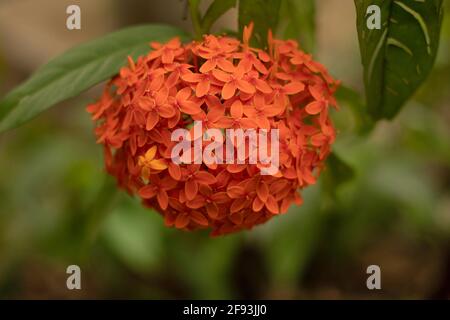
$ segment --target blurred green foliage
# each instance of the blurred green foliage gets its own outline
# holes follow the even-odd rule
[[[304,204],[254,230],[219,238],[209,238],[207,232],[188,233],[166,228],[158,214],[142,207],[138,200],[115,190],[114,183],[104,172],[101,148],[94,143],[91,120],[84,109],[86,97],[69,101],[64,108],[54,109],[22,127],[0,135],[0,297],[39,297],[68,298],[79,297],[102,298],[293,298],[379,297],[365,288],[365,268],[370,264],[379,264],[383,271],[383,298],[428,297],[438,290],[445,275],[450,236],[450,117],[448,109],[450,70],[450,25],[448,19],[444,23],[438,62],[427,83],[393,122],[382,122],[373,127],[358,115],[363,105],[358,94],[348,88],[338,94],[341,111],[333,114],[339,133],[329,165],[340,169],[331,171],[327,166],[318,184],[303,191]],[[83,290],[80,294],[65,290],[66,265],[78,263],[83,271]]]
[[[206,232],[190,234],[164,227],[162,219],[158,214],[142,207],[138,201],[121,192],[105,192],[101,151],[93,142],[89,117],[78,103],[71,106],[65,114],[54,112],[2,137],[0,164],[0,286],[3,296],[11,297],[27,289],[20,286],[7,290],[4,286],[14,273],[18,278],[28,265],[44,259],[63,266],[76,262],[95,279],[93,286],[103,286],[101,293],[87,291],[95,297],[118,297],[175,298],[227,298],[299,295],[304,280],[318,254],[345,260],[362,252],[366,246],[387,234],[394,233],[413,240],[444,244],[450,233],[448,217],[448,187],[444,174],[450,167],[449,127],[436,110],[413,102],[393,124],[381,124],[369,138],[359,138],[349,133],[342,132],[335,149],[338,155],[355,169],[354,177],[341,185],[334,196],[329,198],[325,178],[316,186],[304,191],[304,206],[291,208],[289,213],[249,232],[218,238],[209,238]],[[246,273],[249,267],[248,281],[241,289],[240,272]],[[124,289],[137,283],[139,289],[128,292]],[[242,256],[243,249],[253,252]],[[87,230],[93,230],[93,235],[87,235]],[[128,277],[135,279],[127,285]],[[117,286],[118,293],[111,289]]]

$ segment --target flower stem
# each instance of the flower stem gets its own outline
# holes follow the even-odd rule
[[[195,38],[198,40],[202,39],[203,32],[202,28],[201,17],[199,9],[200,0],[188,0],[190,14],[195,34]]]
[[[104,220],[116,203],[118,194],[118,189],[115,180],[108,175],[105,174],[104,180],[101,185],[95,198],[92,202],[86,209],[87,219],[85,222],[85,228],[81,246],[81,253],[84,258],[87,255],[98,234]]]

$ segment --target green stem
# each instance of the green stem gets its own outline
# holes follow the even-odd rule
[[[104,180],[96,196],[86,209],[85,216],[85,226],[81,244],[81,257],[85,258],[88,253],[90,248],[95,240],[104,221],[109,212],[110,212],[116,203],[118,192],[118,188],[114,179],[108,175],[105,174]]]
[[[195,38],[198,40],[201,40],[203,33],[201,19],[201,17],[199,9],[200,0],[190,0],[188,1],[190,14],[195,34]]]

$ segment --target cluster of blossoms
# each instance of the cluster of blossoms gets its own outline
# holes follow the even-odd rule
[[[99,143],[104,145],[106,167],[109,173],[116,177],[120,186],[132,194],[138,194],[145,205],[158,211],[164,217],[165,225],[187,230],[211,228],[213,236],[250,228],[286,211],[292,203],[301,204],[302,200],[298,190],[315,183],[335,138],[335,132],[329,117],[329,108],[337,106],[333,96],[338,84],[328,73],[325,68],[299,49],[295,41],[275,40],[269,35],[267,52],[249,46],[252,25],[244,30],[243,41],[224,36],[205,35],[202,42],[193,42],[183,45],[176,37],[165,44],[151,43],[152,51],[134,61],[129,57],[129,66],[121,69],[119,74],[108,83],[100,100],[86,108],[97,125],[95,131]],[[276,175],[261,175],[261,164],[177,164],[171,161],[171,152],[177,141],[171,141],[171,133],[178,128],[191,128],[194,121],[201,121],[204,128],[279,129],[280,168]]]

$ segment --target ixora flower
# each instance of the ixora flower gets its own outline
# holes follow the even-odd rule
[[[333,95],[338,85],[325,68],[299,49],[296,40],[285,41],[274,39],[269,32],[268,51],[250,47],[249,41],[253,29],[251,25],[244,30],[243,41],[224,36],[205,35],[203,41],[183,45],[177,37],[165,44],[151,43],[152,51],[134,61],[129,57],[129,66],[122,68],[119,74],[108,83],[100,100],[86,108],[97,125],[95,131],[99,143],[103,144],[107,171],[117,179],[119,185],[130,193],[139,195],[145,205],[158,211],[164,218],[166,225],[186,230],[210,228],[214,236],[251,228],[287,211],[291,203],[302,204],[300,190],[316,182],[335,137],[335,132],[329,116],[329,107],[337,107]],[[171,135],[177,130],[194,131],[194,123],[202,123],[201,136],[208,128],[224,134],[227,129],[277,130],[279,167],[275,174],[267,175],[261,173],[266,165],[264,161],[249,162],[253,148],[247,146],[248,154],[236,162],[193,161],[183,162],[172,160],[172,152],[179,142]],[[246,139],[227,144],[227,148],[235,148],[247,143]],[[202,139],[202,151],[215,141]],[[190,137],[194,145],[197,138]],[[224,138],[220,143],[226,144]]]

